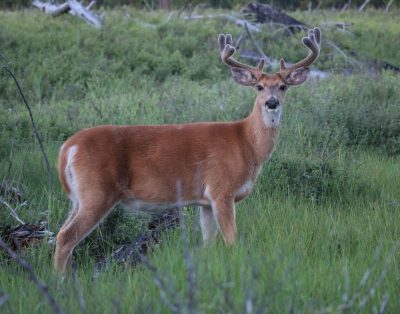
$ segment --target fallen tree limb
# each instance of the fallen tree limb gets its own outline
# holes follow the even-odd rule
[[[371,0],[365,0],[363,4],[359,7],[358,11],[361,12],[363,11],[369,2]]]
[[[71,10],[71,11],[75,13],[72,15],[76,15],[83,19],[86,22],[97,28],[101,28],[102,26],[102,22],[99,16],[96,15],[89,11],[89,9],[85,8],[82,4],[75,0],[68,0],[68,4]],[[90,4],[88,6],[90,9]]]
[[[44,13],[49,14],[54,17],[67,12],[70,10],[69,4],[66,2],[60,5],[58,5],[51,3],[47,3],[37,0],[36,0],[32,2],[33,6],[43,11]]]
[[[237,18],[231,15],[224,14],[220,14],[218,15],[193,15],[185,17],[183,18],[186,20],[190,20],[209,19],[213,19],[217,18],[224,19],[230,21],[234,23],[238,26],[243,27],[247,24],[249,30],[256,32],[260,32],[261,30],[259,27],[251,23],[246,20]]]
[[[142,234],[135,238],[132,242],[123,245],[116,249],[109,258],[100,260],[96,265],[96,271],[107,268],[110,263],[115,262],[132,266],[134,266],[141,262],[141,255],[145,255],[151,250],[153,246],[159,243],[161,236],[165,231],[175,229],[179,224],[179,214],[176,208],[157,215],[148,223],[147,230]]]
[[[298,31],[304,28],[309,28],[309,26],[302,22],[273,7],[273,6],[256,2],[251,2],[241,11],[244,13],[247,19],[253,19],[257,23],[270,23],[270,22],[282,24],[288,26],[291,32]]]
[[[36,0],[31,4],[45,13],[53,16],[54,17],[58,16],[64,13],[68,13],[74,16],[77,16],[84,20],[87,23],[97,28],[102,28],[102,21],[100,17],[96,14],[90,11],[92,7],[97,1],[91,1],[85,8],[82,3],[75,0],[69,0],[61,4],[55,4],[38,0]]]
[[[50,240],[54,234],[54,233],[46,229],[48,225],[46,221],[44,221],[37,223],[22,223],[16,227],[12,227],[7,225],[2,232],[1,237],[3,237],[7,243],[9,243],[13,251],[17,251],[21,249],[35,245],[41,241],[50,237]]]
[[[390,0],[385,9],[385,13],[389,12],[390,6],[392,5],[393,1],[394,0]]]

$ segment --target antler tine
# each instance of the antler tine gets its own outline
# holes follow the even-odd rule
[[[220,52],[222,61],[230,67],[239,68],[245,69],[256,75],[260,75],[262,72],[265,64],[265,60],[261,59],[259,64],[257,68],[252,67],[242,63],[238,61],[232,57],[236,50],[232,45],[232,36],[229,34],[225,35],[221,33],[218,38]]]
[[[299,68],[305,68],[309,66],[318,58],[320,51],[321,33],[319,27],[314,27],[316,28],[308,30],[308,36],[302,39],[303,44],[309,49],[309,53],[307,57],[291,66],[288,69],[283,58],[280,61],[280,74],[285,78],[292,72]]]

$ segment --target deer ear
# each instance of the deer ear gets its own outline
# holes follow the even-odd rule
[[[231,69],[232,76],[235,80],[238,83],[245,86],[253,86],[256,84],[257,80],[257,78],[249,71],[245,69],[233,67]]]
[[[292,85],[298,85],[304,82],[307,78],[310,71],[311,70],[307,67],[303,67],[305,68],[300,68],[295,70],[289,74],[289,75],[286,79],[287,84]]]

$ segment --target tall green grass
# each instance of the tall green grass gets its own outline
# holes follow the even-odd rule
[[[165,301],[176,303],[180,312],[231,313],[243,313],[252,304],[254,312],[340,312],[340,306],[355,297],[355,301],[349,312],[371,312],[378,309],[387,295],[390,314],[400,311],[397,244],[399,240],[400,178],[399,156],[400,148],[399,77],[392,73],[372,73],[363,67],[351,76],[342,75],[340,68],[347,63],[331,53],[326,45],[316,67],[335,70],[328,79],[311,81],[288,91],[280,140],[274,156],[265,166],[252,195],[237,206],[238,240],[234,248],[226,248],[220,239],[205,249],[200,240],[197,209],[185,209],[190,242],[187,249],[179,230],[167,234],[148,257],[168,289],[160,291],[155,282],[156,275],[143,265],[132,269],[114,265],[98,274],[93,270],[96,260],[142,232],[149,217],[118,209],[77,248],[74,257],[77,269],[76,280],[62,280],[51,271],[53,246],[45,243],[21,253],[44,281],[66,312],[141,312],[162,313],[170,311]],[[166,20],[166,14],[118,10],[107,11],[105,28],[98,32],[68,16],[52,19],[38,12],[29,11],[0,13],[0,39],[2,62],[16,61],[11,66],[20,80],[42,134],[52,167],[53,186],[48,187],[46,171],[27,116],[12,81],[2,72],[0,83],[0,180],[12,181],[24,194],[28,202],[17,211],[25,221],[48,220],[50,230],[57,232],[69,211],[70,204],[57,182],[55,167],[59,147],[66,138],[80,129],[100,124],[150,124],[239,119],[250,113],[255,91],[235,85],[218,57],[216,38],[219,32],[241,33],[235,25],[219,20],[196,21]],[[338,40],[395,63],[400,61],[393,45],[400,32],[397,15],[374,11],[368,12],[369,21],[377,27],[364,29],[366,22],[357,12],[352,15],[323,11],[317,16],[299,12],[294,13],[313,24],[342,19],[354,21],[354,34],[333,30],[324,33],[328,39]],[[0,291],[10,294],[11,298],[0,310],[9,311],[7,304],[16,312],[50,312],[49,307],[20,267],[0,253]],[[272,32],[268,24],[257,39],[273,57],[286,56],[290,61],[302,57],[305,52],[299,41],[301,34],[284,38],[278,29]],[[193,260],[195,277],[194,287],[188,284],[187,251]],[[0,227],[16,223],[5,209],[0,207]],[[368,303],[359,309],[364,297],[371,288],[375,289]],[[195,290],[192,306],[188,306],[190,288]],[[380,36],[382,30],[389,30],[394,37]],[[369,36],[380,38],[380,42],[364,40]],[[366,273],[370,275],[364,286],[362,279]]]

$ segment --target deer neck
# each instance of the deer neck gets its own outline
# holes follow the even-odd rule
[[[282,107],[280,107],[280,111],[270,112],[266,111],[255,103],[251,114],[244,120],[246,135],[252,149],[255,164],[261,165],[265,160],[269,159],[275,148],[279,135],[281,121]]]

